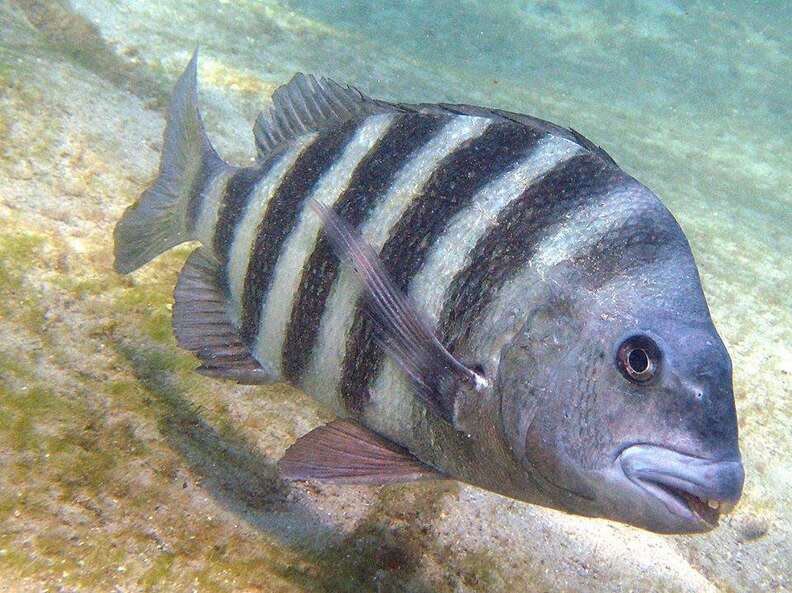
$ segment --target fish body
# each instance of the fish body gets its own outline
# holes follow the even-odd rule
[[[173,245],[196,238],[202,244],[186,263],[175,292],[174,327],[179,343],[202,359],[201,373],[248,383],[287,381],[304,390],[344,419],[307,435],[293,446],[281,465],[287,477],[370,483],[451,477],[521,500],[585,515],[609,517],[658,531],[709,530],[715,520],[701,505],[731,506],[739,498],[742,482],[728,355],[712,325],[687,240],[671,214],[654,194],[620,169],[608,154],[577,133],[529,116],[462,105],[390,104],[327,80],[299,75],[275,93],[271,113],[260,116],[254,129],[259,156],[252,167],[227,165],[210,146],[197,109],[195,56],[176,86],[169,114],[159,178],[123,216],[116,229],[116,269],[128,273]]]

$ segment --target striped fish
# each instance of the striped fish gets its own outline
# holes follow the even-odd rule
[[[712,324],[687,241],[677,223],[654,194],[620,169],[607,153],[576,132],[530,116],[464,105],[389,103],[367,97],[354,88],[300,74],[274,93],[271,110],[258,117],[254,130],[258,156],[254,166],[239,168],[222,161],[207,139],[197,106],[196,54],[177,83],[168,114],[159,178],[122,217],[115,230],[115,267],[129,274],[167,249],[190,239],[202,244],[187,260],[176,285],[173,324],[178,343],[201,359],[200,374],[255,385],[287,380],[332,409],[340,418],[300,438],[279,463],[283,477],[353,483],[384,483],[424,479],[458,479],[517,499],[588,516],[603,516],[662,532],[705,531],[740,498],[742,481],[729,357]]]

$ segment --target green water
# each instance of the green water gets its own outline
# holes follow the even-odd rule
[[[626,591],[792,591],[790,493],[792,446],[792,3],[652,0],[535,2],[363,2],[6,0],[0,2],[0,419],[0,589],[11,591]],[[275,477],[274,462],[293,439],[330,417],[304,396],[286,387],[238,387],[195,376],[193,359],[177,350],[170,332],[170,294],[187,249],[178,250],[129,279],[111,272],[111,226],[156,173],[168,90],[199,43],[201,103],[211,138],[223,156],[242,164],[253,156],[251,123],[274,89],[298,70],[327,75],[387,100],[465,102],[524,112],[575,128],[605,148],[626,170],[658,193],[687,233],[716,324],[732,355],[746,480],[743,502],[718,530],[697,537],[664,537],[605,522],[569,517],[452,484],[359,488],[286,486]]]

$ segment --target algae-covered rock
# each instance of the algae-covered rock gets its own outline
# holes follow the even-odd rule
[[[609,3],[506,3],[498,10],[483,2],[466,3],[443,21],[446,3],[359,3],[342,12],[306,2],[71,2],[18,0],[0,5],[0,589],[6,591],[411,591],[673,591],[678,592],[789,591],[792,553],[792,297],[792,194],[792,130],[787,108],[792,44],[777,14],[755,15],[733,1],[725,12],[703,3]],[[277,477],[275,462],[294,439],[330,417],[307,397],[288,386],[242,387],[197,376],[194,359],[177,348],[170,331],[171,291],[190,245],[174,251],[127,278],[112,272],[112,225],[157,172],[167,91],[197,42],[201,42],[201,100],[211,138],[224,156],[241,163],[253,155],[250,124],[274,87],[298,70],[315,71],[357,84],[373,94],[407,100],[447,100],[493,104],[571,124],[607,147],[620,163],[662,196],[688,233],[715,320],[732,354],[746,478],[744,500],[715,532],[696,536],[661,536],[605,521],[576,518],[446,481],[379,488],[286,484]]]

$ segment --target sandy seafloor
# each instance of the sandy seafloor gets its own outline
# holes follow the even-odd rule
[[[134,0],[0,1],[0,590],[11,592],[255,591],[344,592],[539,592],[580,591],[767,592],[792,590],[792,119],[792,11],[785,2],[582,1],[554,2],[443,2],[375,3]],[[700,536],[660,536],[610,522],[572,517],[445,481],[382,488],[287,485],[276,477],[273,463],[296,437],[330,418],[309,399],[289,386],[241,387],[192,374],[195,361],[176,347],[170,331],[170,296],[178,270],[192,246],[183,246],[128,278],[112,273],[112,225],[157,172],[166,96],[197,42],[201,42],[201,101],[210,135],[225,158],[245,163],[253,156],[250,124],[275,87],[297,70],[329,74],[383,98],[488,104],[541,116],[579,129],[607,149],[624,168],[657,192],[682,224],[692,245],[716,324],[732,355],[746,482],[744,500],[716,531]]]

